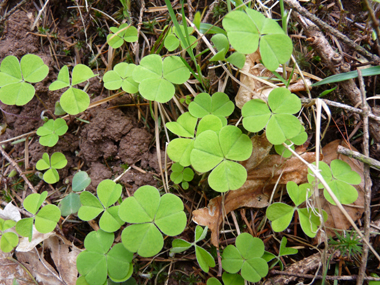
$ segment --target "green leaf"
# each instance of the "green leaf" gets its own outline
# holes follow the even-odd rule
[[[47,191],[44,191],[44,192],[40,194],[34,193],[27,196],[24,200],[23,205],[26,210],[34,215],[36,214],[39,208],[40,208],[47,196]]]
[[[11,232],[6,232],[1,236],[0,245],[0,249],[4,252],[6,253],[11,251],[18,245],[18,241],[19,241],[18,237],[15,233]]]
[[[136,42],[138,39],[138,32],[136,28],[137,27],[131,26],[125,31],[123,39],[127,42]]]
[[[203,132],[209,130],[211,130],[215,132],[219,132],[223,126],[221,120],[217,116],[211,115],[205,115],[200,121],[197,128],[197,136],[198,136]]]
[[[152,222],[157,212],[158,208],[160,204],[160,197],[159,193],[155,187],[146,185],[141,187],[135,192],[133,197],[129,197],[124,200],[121,205],[119,211],[119,215],[122,220],[129,223],[141,223]]]
[[[99,215],[104,209],[102,205],[99,201],[92,193],[85,191],[80,194],[80,200],[82,204],[78,212],[78,216],[81,220],[88,221],[93,219]]]
[[[21,106],[26,104],[30,101],[31,101],[35,93],[35,91],[34,87],[30,84],[24,82],[20,82],[18,83],[13,83],[3,86],[0,90],[0,99],[4,104]]]
[[[200,135],[198,135],[194,143],[194,148],[191,153],[190,158],[191,164],[196,171],[202,172],[206,172],[212,169],[222,161],[224,156],[221,148],[219,142],[218,135],[213,131],[210,130],[202,132]]]
[[[262,37],[260,43],[260,53],[265,67],[272,71],[276,70],[280,64],[285,63],[288,61],[292,53],[293,49],[292,41],[287,35],[283,34],[269,34]]]
[[[123,62],[115,65],[114,70],[106,72],[103,78],[105,88],[111,90],[115,90],[121,87],[125,92],[132,93],[138,93],[138,83],[133,80],[132,75],[136,65],[132,64],[128,64]]]
[[[173,51],[178,48],[179,44],[179,41],[177,37],[173,34],[168,34],[165,39],[164,44],[165,48],[169,51]]]
[[[185,169],[184,168],[182,165],[178,163],[174,163],[171,167],[171,170],[174,172],[181,172]]]
[[[361,183],[361,179],[360,175],[356,172],[352,170],[349,164],[341,160],[337,159],[336,159],[332,161],[330,165],[333,176],[338,180],[345,182],[349,184],[357,185]]]
[[[58,142],[59,136],[63,135],[67,132],[68,128],[68,127],[65,120],[60,118],[58,118],[55,120],[51,119],[47,121],[44,125],[37,129],[37,133],[40,137],[39,141],[41,145],[52,147],[53,146]]]
[[[174,239],[172,243],[172,247],[170,251],[172,253],[179,253],[188,250],[192,245],[192,244],[184,240],[180,239]]]
[[[54,205],[50,204],[43,207],[38,213],[35,218],[35,226],[37,230],[41,233],[48,233],[52,231],[53,231],[59,220],[61,216],[61,213],[58,207]]]
[[[165,103],[169,101],[174,96],[175,90],[174,85],[168,81],[164,79],[160,78],[153,78],[142,81],[139,86],[139,91],[142,96],[146,99],[152,101],[156,101],[160,103]]]
[[[218,165],[211,173],[208,178],[208,182],[210,187],[214,190],[220,192],[225,192],[229,190],[236,190],[243,186],[247,178],[247,172],[245,168],[241,164],[231,161],[225,160]]]
[[[201,247],[200,247],[196,245],[195,247],[196,257],[198,263],[200,267],[203,271],[207,273],[208,272],[210,267],[215,267],[215,263],[214,259],[211,254]]]
[[[242,69],[244,67],[245,61],[246,59],[244,54],[237,52],[236,52],[232,54],[226,59],[227,61],[228,62],[234,65],[240,69]]]
[[[61,169],[65,167],[67,165],[67,161],[64,155],[65,154],[63,154],[59,152],[56,152],[52,154],[51,159],[51,168],[57,169]]]
[[[222,256],[222,266],[224,270],[230,273],[235,273],[239,272],[244,262],[244,261],[239,251],[236,247],[232,245],[228,245],[224,250]]]
[[[282,237],[281,244],[280,242],[279,256],[284,256],[297,254],[298,252],[298,250],[293,248],[287,247],[286,248],[287,241],[286,237]]]
[[[278,114],[294,114],[298,112],[301,108],[301,102],[299,98],[294,94],[291,93],[288,89],[284,88],[274,88],[270,93],[268,97],[268,103],[273,113]]]
[[[119,74],[115,71],[113,70],[111,70],[106,72],[103,78],[104,86],[106,89],[111,90],[116,90],[120,88],[122,84],[123,81]]]
[[[56,169],[52,168],[50,168],[44,173],[43,178],[43,179],[46,183],[53,184],[59,181],[59,175]]]
[[[20,64],[23,77],[26,82],[35,83],[41,81],[47,76],[49,72],[49,68],[43,61],[40,57],[33,54],[25,54],[21,59]]]
[[[170,82],[176,84],[182,84],[188,80],[190,76],[190,73],[188,69],[182,61],[179,56],[169,56],[164,59],[163,64],[163,77]]]
[[[286,204],[282,203],[274,203],[268,207],[266,213],[267,218],[271,221],[272,221],[272,229],[276,232],[280,232],[286,229],[289,225],[293,217],[294,212],[294,208]]]
[[[224,49],[222,49],[222,50],[218,52],[212,57],[211,57],[209,61],[225,61],[225,54],[228,52]]]
[[[182,182],[183,180],[183,173],[181,172],[172,172],[170,176],[170,179],[176,184],[178,184]]]
[[[185,167],[190,165],[191,164],[190,159],[190,155],[193,149],[194,145],[194,141],[195,140],[191,139],[178,138],[173,140],[169,143],[167,150],[168,155],[171,160],[175,162],[179,162],[181,165]]]
[[[183,203],[179,197],[170,193],[167,193],[161,197],[160,203],[156,213],[154,222],[163,233],[170,236],[175,236],[183,232],[186,226],[187,221],[186,216],[184,212],[184,208]]]
[[[14,83],[21,82],[22,81],[22,77],[20,65],[18,59],[14,56],[6,56],[2,61],[0,68],[0,87],[4,87],[6,85]]]
[[[251,132],[258,132],[262,130],[267,124],[271,116],[271,113],[266,103],[259,99],[254,99],[249,101],[243,106],[242,111],[243,121],[243,125],[245,129]]]
[[[183,181],[188,181],[186,182],[192,181],[194,177],[194,173],[192,169],[190,168],[185,168],[183,171]]]
[[[221,28],[211,24],[207,23],[200,23],[200,27],[199,29],[202,34],[206,34],[204,33],[211,34],[216,34],[221,33],[225,35],[227,35],[226,31],[222,29]]]
[[[122,186],[120,184],[116,184],[116,183],[109,179],[107,179],[100,182],[97,188],[97,195],[101,203],[103,204],[104,208],[107,208],[114,204],[120,198],[122,190]]]
[[[68,66],[66,65],[64,66],[63,66],[59,72],[57,79],[57,80],[50,84],[49,89],[49,90],[53,91],[64,88],[70,86],[70,82]]]
[[[341,204],[345,204],[346,205],[351,204],[357,200],[358,196],[358,191],[351,185],[343,181],[338,180],[334,180],[328,183],[328,184],[330,188],[337,198]],[[324,191],[324,196],[331,204],[336,205],[329,193],[325,190]]]
[[[285,139],[289,139],[300,133],[302,127],[299,121],[295,116],[287,114],[274,114],[270,119],[267,125],[266,130],[266,134],[268,141],[275,145],[281,144],[287,140]]]
[[[72,190],[76,192],[79,191],[83,190],[91,183],[91,179],[85,171],[79,171],[74,175],[72,183]]]
[[[38,170],[45,170],[50,168],[50,162],[49,155],[46,153],[45,152],[42,156],[42,159],[41,159],[37,162],[36,167]]]
[[[253,258],[248,260],[242,265],[241,274],[244,279],[250,282],[256,282],[260,281],[261,278],[265,277],[268,273],[268,265],[266,261],[264,259],[260,258]]]
[[[121,236],[124,247],[131,252],[137,252],[140,256],[145,257],[150,257],[155,255],[160,252],[163,247],[163,239],[162,235],[155,225],[151,223],[147,223],[143,224],[135,224],[131,225],[124,229]]]
[[[253,147],[250,139],[247,135],[243,134],[239,128],[235,126],[225,126],[220,130],[219,137],[220,144],[225,158],[238,161],[242,161],[247,160],[251,156]]]
[[[101,230],[97,230],[99,231],[93,231],[88,234],[87,235],[84,241],[84,245],[87,251],[96,252],[100,253],[101,254],[105,254],[108,252],[112,245],[114,241],[114,234],[112,233],[108,233]]]
[[[12,220],[4,220],[0,218],[0,231],[5,231],[15,226],[16,225],[16,221]]]
[[[314,213],[311,209],[305,208],[301,208],[303,209],[297,209],[299,217],[299,219],[301,227],[305,234],[312,238],[316,236],[317,231],[320,224],[320,218],[316,215]],[[327,214],[323,209],[323,216],[325,222],[327,219]]]
[[[189,104],[189,111],[194,117],[201,118],[205,117],[207,115],[212,114],[219,117],[227,117],[233,113],[234,107],[234,103],[229,99],[228,95],[222,92],[216,92],[210,98],[210,95],[206,93],[201,93],[197,95],[194,99],[194,101]]]
[[[120,218],[118,215],[119,207],[121,206],[115,206],[109,208],[105,210],[100,219],[99,224],[100,227],[103,231],[108,232],[114,232],[118,230],[124,223]]]
[[[76,88],[71,87],[63,93],[60,99],[60,102],[62,109],[71,115],[76,115],[81,112],[85,111],[90,104],[90,99],[87,93],[81,90]]]
[[[25,218],[18,221],[15,228],[18,234],[24,237],[29,237],[29,243],[32,239],[33,224],[34,218]]]
[[[72,75],[72,86],[79,84],[86,81],[91,78],[95,76],[92,70],[87,66],[83,64],[78,64],[73,68]]]
[[[76,261],[78,272],[82,275],[84,275],[87,282],[92,285],[103,285],[107,278],[107,263],[106,256],[100,253],[96,252],[90,252],[86,250],[78,254]]]
[[[133,258],[133,254],[124,248],[123,244],[119,243],[112,247],[110,251],[107,255],[107,263],[108,273],[111,279],[123,280],[127,277],[131,264]]]
[[[68,216],[72,214],[77,213],[79,209],[81,206],[80,198],[78,194],[72,193],[71,193],[65,197],[59,204],[59,207],[61,211],[61,215],[64,216]]]
[[[220,281],[214,277],[210,278],[207,280],[207,285],[222,285],[222,283],[220,283]],[[244,285],[244,280],[243,283]]]
[[[193,138],[197,122],[197,118],[193,117],[189,112],[185,112],[179,117],[178,118],[176,122],[170,122],[166,123],[166,127],[173,133],[179,136],[184,137],[188,137]]]
[[[211,39],[211,40],[215,46],[215,47],[218,51],[222,51],[224,52],[223,57],[224,58],[229,49],[229,45],[230,47],[227,37],[223,34],[215,34]]]
[[[154,55],[149,55],[142,58],[139,65],[136,67],[133,73],[133,78],[136,82],[140,83],[145,80],[148,79],[154,79],[161,78],[162,76],[162,60],[161,56],[153,54]]]
[[[324,162],[320,161],[319,164],[319,170],[318,170],[326,182],[329,183],[332,179],[332,174],[329,166]],[[309,174],[307,176],[308,182],[313,185],[313,183],[315,180],[315,178],[312,171],[309,169],[308,168],[308,172]],[[323,189],[324,187],[321,182],[320,184],[319,182],[318,187],[319,189]],[[311,164],[315,166],[317,164],[314,162]]]
[[[288,193],[293,202],[296,206],[298,206],[304,202],[311,196],[312,192],[312,188],[311,184],[308,183],[302,184],[298,187],[298,185],[294,182],[293,181],[289,181],[286,186],[287,190]]]
[[[223,272],[222,279],[224,283],[224,285],[244,285],[244,279],[238,274],[232,274],[225,272]]]

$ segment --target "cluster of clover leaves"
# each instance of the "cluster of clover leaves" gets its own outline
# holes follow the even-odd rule
[[[48,204],[41,208],[47,196],[47,192],[30,194],[22,204],[29,216],[18,221],[0,219],[0,250],[10,252],[19,242],[17,234],[31,240],[35,230],[44,234],[54,230],[61,216],[77,215],[86,222],[98,218],[100,229],[87,235],[84,242],[85,250],[78,255],[77,266],[80,275],[77,284],[107,284],[107,276],[114,282],[123,282],[130,279],[133,269],[132,259],[134,254],[149,258],[159,253],[164,245],[163,235],[176,236],[182,233],[186,226],[187,221],[183,203],[178,197],[170,193],[162,195],[154,186],[142,186],[130,197],[122,200],[122,186],[111,180],[105,180],[99,183],[95,195],[85,190],[91,181],[86,172],[80,171],[74,175],[71,192],[57,206]],[[218,193],[239,189],[247,180],[247,171],[239,162],[249,159],[253,149],[250,137],[237,126],[228,125],[227,117],[233,113],[235,105],[225,93],[217,92],[211,96],[206,93],[200,93],[189,103],[188,111],[179,116],[176,122],[167,122],[166,127],[178,137],[169,142],[167,153],[173,162],[171,180],[187,189],[195,174],[208,173],[208,185]],[[289,60],[293,49],[291,40],[274,20],[267,18],[257,11],[244,6],[241,10],[229,12],[223,19],[223,29],[200,21],[200,12],[194,16],[194,26],[202,33],[208,32],[214,34],[211,40],[217,52],[210,60],[226,62],[240,68],[244,66],[245,56],[259,49],[263,63],[268,70],[274,71]],[[122,90],[131,94],[139,93],[146,100],[165,103],[172,99],[175,93],[175,86],[186,82],[194,72],[181,56],[151,54],[142,58],[139,65],[123,62],[117,64],[103,75],[104,87],[109,90]],[[301,103],[298,97],[285,88],[277,88],[270,93],[267,102],[257,99],[247,102],[242,109],[242,122],[245,130],[254,133],[265,130],[268,141],[274,145],[277,152],[287,158],[292,154],[285,146],[302,145],[308,137],[296,114],[301,110]],[[264,242],[244,232],[237,237],[235,245],[227,245],[222,254],[223,284],[241,285],[246,281],[257,282],[268,273],[268,263],[274,259],[272,266],[284,255],[295,254],[296,250],[286,247],[286,239],[281,241],[279,256],[264,251]],[[19,60],[13,56],[6,57],[0,64],[0,99],[3,104],[22,106],[34,98],[35,90],[32,84],[42,81],[48,75],[49,69],[38,56],[29,54]],[[303,231],[310,237],[315,236],[321,221],[320,216],[326,219],[326,212],[320,213],[312,207],[299,208],[312,194],[314,176],[310,173],[308,183],[297,186],[293,181],[286,186],[295,207],[282,203],[275,203],[268,207],[267,214],[274,231],[286,230],[297,210]],[[90,104],[90,98],[83,83],[96,76],[88,66],[77,63],[70,74],[68,66],[63,66],[56,80],[48,88],[52,91],[64,89],[57,109],[62,108],[62,114],[76,115],[86,110]],[[360,184],[360,176],[342,161],[336,160],[329,165],[319,162],[319,168],[322,175],[340,202],[346,205],[354,202],[359,194],[350,184]],[[170,52],[187,47],[190,57],[197,44],[193,27],[180,26],[173,16],[174,27],[167,27],[163,46]],[[172,244],[171,255],[194,247],[196,258],[202,270],[206,272],[215,265],[214,256],[197,244],[205,238],[208,229],[197,226],[193,243],[180,239],[175,239]],[[66,166],[67,160],[61,152],[51,154],[45,153],[35,167],[44,172],[43,179],[48,183],[53,184],[59,181],[58,170]],[[61,118],[47,120],[37,131],[42,145],[52,147],[68,130],[66,122]],[[137,28],[128,24],[123,24],[118,27],[111,27],[111,34],[107,36],[107,43],[115,50],[127,42],[135,42],[138,38]],[[114,245],[115,237],[114,233],[122,228],[121,243]],[[209,278],[206,284],[213,285],[222,284],[215,278]],[[324,195],[329,202],[335,204],[329,194],[325,190]],[[230,54],[230,44],[236,52]],[[168,6],[169,12],[173,13],[173,8]]]

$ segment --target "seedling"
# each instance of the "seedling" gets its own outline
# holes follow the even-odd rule
[[[111,47],[115,49],[120,47],[122,46],[124,42],[134,42],[138,40],[138,34],[137,30],[134,26],[130,26],[126,23],[119,25],[119,28],[115,27],[111,27],[110,29],[113,34],[109,34],[107,37],[107,42]]]
[[[8,56],[2,60],[0,68],[0,99],[4,104],[21,106],[26,104],[34,98],[35,91],[34,87],[29,83],[36,83],[42,81],[47,76],[49,69],[47,65],[45,65],[41,58],[32,54],[27,54],[21,58],[20,63],[15,56]]]
[[[219,192],[225,192],[229,190],[235,190],[241,187],[247,179],[247,171],[243,166],[235,161],[243,161],[249,158],[252,153],[252,143],[249,137],[243,133],[238,127],[232,126],[224,126],[218,133],[212,130],[206,130],[197,135],[190,157],[191,164],[195,170],[202,173],[212,170],[208,178],[208,182],[211,188]],[[201,126],[198,127],[198,133]],[[206,119],[208,116],[202,119]]]
[[[125,92],[134,94],[138,92],[138,83],[133,80],[132,75],[136,65],[122,62],[114,66],[113,70],[106,72],[103,78],[104,83],[104,87],[109,90],[116,90],[121,87]]]
[[[44,125],[37,129],[37,133],[40,137],[39,141],[41,145],[45,146],[52,147],[58,142],[60,136],[64,135],[67,131],[68,127],[65,120],[60,118],[59,118],[55,120],[51,119],[47,121]]]
[[[58,152],[52,154],[51,159],[50,159],[48,154],[44,153],[41,159],[37,162],[36,167],[39,170],[48,170],[44,173],[43,177],[44,181],[50,184],[53,184],[59,181],[59,175],[57,169],[61,169],[65,167],[67,165],[67,161],[65,157],[62,153]]]
[[[190,168],[185,168],[179,163],[174,163],[171,168],[172,172],[170,176],[170,178],[175,184],[179,184],[181,183],[182,188],[186,190],[189,188],[189,183],[194,177],[194,173],[192,169]]]
[[[299,219],[301,227],[305,234],[311,238],[315,237],[317,232],[320,225],[320,219],[319,214],[317,209],[305,208],[299,208],[297,207],[307,200],[312,194],[311,190],[312,188],[311,184],[306,183],[299,186],[294,182],[291,181],[287,183],[287,189],[289,196],[295,205],[295,207],[290,206],[284,203],[274,203],[268,207],[266,213],[267,217],[272,223],[272,229],[276,232],[280,232],[286,229],[289,225],[294,215],[294,211],[298,212]],[[327,218],[327,213],[322,209],[323,214],[323,218],[326,222]]]
[[[259,12],[246,7],[245,12],[241,11],[233,11],[227,14],[223,20],[223,27],[227,32],[228,38],[232,46],[239,52],[245,54],[250,54],[254,52],[259,48],[262,60],[265,66],[270,70],[276,70],[280,64],[286,63],[289,60],[292,53],[293,47],[291,39],[287,36],[281,27],[274,20],[267,18]]]
[[[136,82],[140,83],[139,88],[139,92],[145,99],[162,103],[166,103],[174,96],[175,90],[174,84],[182,84],[189,79],[190,73],[186,66],[178,56],[171,56],[167,57],[162,61],[161,56],[153,54],[146,56],[141,60],[140,65],[136,67],[133,73],[133,78]]]
[[[196,258],[199,265],[204,272],[208,272],[210,267],[215,267],[215,262],[213,256],[208,252],[204,249],[196,244],[197,243],[205,238],[207,234],[208,229],[206,226],[204,229],[200,226],[196,225],[195,238],[193,244],[181,239],[177,239],[173,240],[172,245],[171,253],[179,253],[187,250],[193,246],[195,247]]]
[[[266,129],[266,134],[268,141],[275,145],[283,144],[287,139],[291,139],[298,135],[302,132],[303,128],[298,119],[292,115],[299,111],[301,107],[300,99],[285,88],[277,88],[272,90],[268,97],[268,104],[260,99],[254,99],[246,103],[242,108],[243,124],[245,129],[251,132],[257,132],[261,130],[265,127]]]
[[[50,84],[49,90],[53,91],[68,87],[69,87],[62,95],[60,99],[60,105],[64,111],[71,115],[75,115],[86,110],[90,103],[90,99],[87,93],[80,89],[72,87],[78,84],[82,83],[95,76],[91,69],[87,66],[82,64],[78,64],[73,68],[71,82],[70,84],[70,80],[68,66],[63,66],[58,75],[57,80]]]
[[[133,254],[124,248],[124,246],[120,243],[115,245],[111,248],[114,241],[114,234],[105,232],[101,230],[89,232],[84,241],[85,250],[78,255],[76,262],[78,271],[90,285],[101,285],[105,284],[108,275],[113,282],[123,282],[129,279],[133,272],[133,266],[132,264]]]
[[[337,159],[331,162],[330,167],[324,162],[319,162],[319,167],[322,171],[321,173],[323,177],[339,201],[343,204],[350,204],[356,201],[358,197],[358,193],[356,189],[350,184],[357,185],[361,183],[361,178],[359,174],[352,170],[350,166],[345,162],[341,160]],[[336,205],[335,203],[327,191],[324,191],[324,196],[331,204]],[[313,183],[315,179],[312,173],[309,169],[308,179],[309,183]],[[321,190],[324,188],[321,182],[318,186]]]
[[[224,285],[244,285],[244,279],[238,274],[232,274],[225,272],[223,272],[222,279],[224,283]],[[207,280],[207,285],[222,285],[222,284],[217,278],[213,277]]]
[[[122,190],[122,186],[119,184],[117,184],[111,180],[107,179],[100,182],[97,188],[97,193],[98,199],[92,193],[85,191],[80,194],[80,200],[82,204],[78,212],[78,217],[83,220],[87,221],[95,219],[99,214],[103,213],[99,221],[99,225],[102,230],[106,232],[113,232],[119,229],[124,223],[118,216],[119,206],[111,206],[117,202],[121,195]]]
[[[29,238],[29,243],[32,239],[33,227],[33,222],[37,231],[41,233],[48,233],[54,230],[55,227],[61,216],[60,210],[57,206],[50,204],[45,206],[39,210],[39,209],[45,200],[49,192],[45,191],[40,194],[35,193],[31,194],[24,199],[23,205],[25,209],[33,215],[33,217],[27,218],[20,220],[16,223],[16,230],[19,235]]]
[[[179,234],[184,230],[187,220],[183,204],[180,198],[170,193],[164,194],[161,198],[157,189],[152,186],[142,186],[135,192],[133,197],[126,198],[122,203],[119,210],[119,216],[124,221],[132,224],[124,229],[121,236],[122,242],[126,249],[132,252],[137,252],[140,256],[145,257],[155,256],[163,247],[163,238],[160,230],[165,234],[169,236],[175,236]]]
[[[241,276],[246,280],[250,282],[258,282],[261,278],[266,276],[268,272],[268,265],[266,261],[262,258],[264,254],[264,244],[261,239],[252,237],[249,233],[241,233],[236,239],[236,247],[232,245],[228,245],[224,250],[222,256],[222,265],[223,269],[232,274],[237,273],[241,270]]]
[[[284,265],[281,260],[280,257],[289,255],[293,255],[298,253],[298,250],[293,248],[287,247],[286,248],[287,241],[286,237],[283,237],[280,244],[280,247],[278,256],[276,256],[273,254],[269,252],[265,252],[263,258],[264,259],[268,262],[269,262],[274,259],[274,263],[273,261],[270,267],[270,269],[271,269],[279,263],[281,271],[285,270],[284,269]]]
[[[349,258],[351,258],[354,256],[361,256],[362,252],[362,242],[360,238],[357,233],[353,230],[354,231],[349,231],[342,233],[344,234],[340,234],[336,231],[335,230],[335,235],[337,239],[337,240],[330,238],[328,243],[337,250],[341,251],[341,256],[345,256]]]
[[[0,231],[1,235],[0,244],[0,249],[4,252],[9,252],[13,250],[13,248],[17,246],[19,240],[17,235],[14,232],[6,231],[12,228],[16,225],[16,222],[12,220],[4,220],[0,218]]]
[[[215,48],[219,51],[209,60],[212,61],[225,61],[230,63],[236,66],[240,69],[244,67],[245,61],[245,55],[241,53],[237,52],[236,52],[232,54],[227,58],[226,59],[226,55],[229,50],[229,46],[230,46],[229,42],[227,38],[224,34],[215,34],[211,39],[215,46]]]
[[[77,213],[80,207],[81,207],[81,203],[79,195],[75,193],[71,193],[63,199],[59,204],[59,207],[61,211],[62,216],[67,216],[74,213]],[[74,175],[72,183],[72,190],[76,192],[84,190],[91,182],[91,180],[86,172],[82,171],[79,171]]]

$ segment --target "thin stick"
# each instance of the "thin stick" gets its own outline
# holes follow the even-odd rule
[[[268,273],[278,275],[294,276],[302,278],[314,279],[312,278],[319,279],[323,279],[323,275],[304,274],[289,272],[276,270],[272,270]],[[359,277],[355,275],[351,275],[349,276],[326,276],[325,279],[328,280],[355,280]],[[364,280],[373,281],[380,281],[380,278],[376,277],[364,277]]]
[[[23,172],[18,165],[5,151],[2,147],[1,145],[0,147],[0,151],[2,154],[8,161],[16,170],[23,179],[30,189],[35,193],[37,193],[37,191],[36,191],[31,183],[23,173]]]
[[[362,162],[372,168],[378,170],[380,170],[380,163],[379,161],[374,159],[355,151],[353,151],[349,149],[342,146],[338,146],[337,152],[346,156],[351,157]]]
[[[283,142],[283,146],[304,163],[313,173],[316,178],[321,182],[325,189],[329,194],[339,209],[347,219],[352,226],[356,231],[358,234],[369,247],[378,260],[380,261],[380,256],[364,236],[360,230],[339,201],[330,187],[322,176],[320,172],[311,164],[309,163],[304,159],[296,152],[289,146]]]
[[[364,234],[365,240],[369,240],[370,228],[370,219],[371,213],[370,209],[371,199],[371,191],[372,181],[370,177],[370,168],[368,164],[364,164],[364,169],[363,173],[364,179],[364,207],[365,211],[364,220]],[[368,157],[369,155],[369,121],[368,119],[369,107],[366,100],[366,94],[365,90],[363,77],[360,69],[358,69],[358,76],[362,101],[362,108],[363,112],[362,116],[363,124],[363,154]],[[361,264],[358,275],[357,285],[363,284],[364,276],[365,275],[368,257],[368,247],[366,243],[363,246],[361,258]]]
[[[158,102],[156,101],[154,101],[154,105],[155,127],[156,147],[156,151],[157,155],[158,163],[160,170],[161,177],[164,188],[166,193],[168,193],[167,184],[166,186],[165,177],[163,171],[161,157],[161,153],[159,137],[159,132],[158,113]]]

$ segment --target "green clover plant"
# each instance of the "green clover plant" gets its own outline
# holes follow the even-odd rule
[[[224,250],[222,256],[222,266],[224,270],[228,272],[233,274],[241,271],[241,276],[246,280],[250,282],[258,282],[261,278],[266,276],[268,272],[268,266],[267,262],[263,259],[264,251],[264,244],[261,239],[252,237],[249,233],[241,233],[236,239],[236,247],[232,245],[228,245]]]
[[[152,186],[142,186],[135,192],[133,197],[129,197],[124,200],[120,206],[119,213],[120,218],[124,221],[132,224],[124,229],[121,236],[122,242],[126,249],[132,252],[136,252],[143,257],[148,257],[156,255],[163,247],[163,238],[161,232],[169,236],[175,236],[181,233],[184,229],[187,221],[183,203],[179,197],[169,193],[165,194],[161,197],[157,189]]]
[[[228,38],[232,46],[239,52],[245,54],[249,54],[254,52],[259,48],[262,60],[265,66],[272,71],[277,69],[280,64],[284,64],[289,60],[292,53],[293,47],[291,39],[285,33],[275,20],[267,18],[259,12],[246,7],[245,12],[241,11],[233,11],[227,14],[223,20],[223,27],[227,32]]]
[[[223,271],[222,278],[224,285],[244,285],[244,279],[238,274],[231,274]],[[207,285],[222,285],[222,284],[217,278],[213,277],[207,280]]]
[[[223,34],[215,34],[210,40],[214,43],[215,47],[218,51],[211,59],[210,57],[210,61],[225,61],[230,63],[236,66],[241,69],[244,67],[245,61],[245,55],[241,53],[237,52],[236,52],[232,54],[227,58],[226,59],[226,55],[229,50],[230,45],[228,40],[226,36]]]
[[[28,237],[30,242],[32,240],[33,226],[33,222],[37,231],[41,233],[48,233],[54,230],[55,227],[61,216],[60,210],[57,206],[50,204],[45,206],[39,210],[39,209],[45,200],[49,192],[45,191],[40,194],[34,193],[29,195],[24,199],[23,204],[25,210],[31,213],[33,217],[21,219],[16,224],[16,230],[19,235],[26,237]]]
[[[107,281],[107,274],[113,282],[123,282],[129,279],[133,272],[133,266],[132,264],[133,254],[126,249],[121,243],[115,245],[111,248],[114,241],[114,234],[105,232],[101,230],[91,232],[87,235],[84,241],[85,250],[78,255],[76,263],[78,271],[90,285],[102,285]]]
[[[109,90],[116,90],[122,88],[125,92],[133,94],[138,92],[138,83],[133,80],[132,75],[136,65],[123,62],[114,66],[113,70],[106,72],[103,78],[104,83],[104,87]]]
[[[112,33],[107,36],[107,42],[111,47],[115,49],[120,47],[122,46],[124,42],[134,42],[138,40],[138,34],[137,30],[134,26],[130,26],[126,23],[119,25],[119,28],[115,27],[110,27],[110,29]]]
[[[189,70],[179,57],[175,56],[170,56],[162,60],[161,56],[155,54],[146,56],[141,60],[140,65],[137,65],[133,73],[133,80],[139,83],[139,92],[145,99],[162,103],[166,103],[174,96],[175,90],[174,84],[182,84],[188,80],[190,76]]]
[[[187,47],[182,47],[181,42],[178,35],[177,36],[176,28],[174,27],[169,29],[168,33],[165,38],[164,43],[165,48],[170,52],[174,51],[175,50],[181,45],[182,49]],[[189,39],[191,44],[191,48],[194,49],[197,45],[197,38],[191,35],[194,31],[195,30],[191,27],[187,27],[189,36]],[[179,26],[181,30],[182,34],[185,34],[185,30],[183,26]]]
[[[61,118],[57,118],[56,120],[51,119],[47,121],[44,125],[37,129],[37,133],[40,137],[39,141],[41,145],[45,146],[52,147],[58,142],[60,136],[64,135],[67,131],[68,127],[65,120]]]
[[[42,81],[47,75],[49,71],[49,67],[45,64],[40,57],[32,54],[27,54],[22,57],[20,63],[15,56],[8,56],[1,61],[0,72],[0,99],[4,104],[21,106],[26,104],[34,98],[35,88],[29,83],[36,83]]]
[[[178,163],[174,163],[171,167],[172,172],[170,176],[170,178],[175,184],[179,184],[181,183],[182,188],[186,190],[189,188],[189,183],[194,177],[194,173],[192,169],[190,168],[184,168],[181,164],[177,162]]]
[[[84,82],[95,76],[92,70],[87,66],[82,64],[78,64],[73,68],[71,82],[70,84],[70,79],[68,67],[66,65],[62,67],[58,75],[57,80],[50,84],[49,90],[53,91],[68,87],[70,87],[61,95],[60,102],[61,107],[64,111],[71,115],[75,115],[86,110],[90,103],[90,99],[87,93],[80,89],[72,87]]]
[[[8,231],[6,231],[12,228],[17,224],[14,220],[5,220],[1,218],[0,219],[0,232],[1,236],[0,243],[0,249],[4,252],[9,252],[13,250],[17,245],[19,241],[18,236],[14,232]]]
[[[102,230],[106,232],[113,232],[119,229],[124,223],[118,216],[119,208],[121,206],[111,206],[116,203],[120,197],[122,192],[122,186],[112,181],[113,180],[106,179],[99,183],[97,189],[97,193],[98,199],[92,193],[85,191],[80,194],[80,200],[82,204],[78,212],[78,217],[83,220],[88,221],[94,219],[99,215],[103,213],[99,221],[99,225]]]
[[[59,175],[57,169],[61,169],[65,167],[67,165],[67,161],[65,157],[62,153],[58,152],[52,154],[51,159],[47,153],[44,153],[41,159],[37,162],[36,167],[39,170],[48,170],[44,173],[43,177],[43,180],[49,184],[53,184],[59,181]]]
[[[361,183],[361,179],[360,175],[356,172],[352,170],[348,163],[338,159],[331,161],[330,166],[323,162],[319,162],[319,167],[321,170],[321,174],[337,198],[342,204],[350,204],[356,201],[358,197],[358,191],[351,185],[357,185]],[[336,205],[328,192],[324,189],[324,196],[329,203]],[[308,179],[309,183],[313,183],[315,179],[312,173],[309,169]],[[318,188],[323,189],[324,187],[321,182],[318,186]]]
[[[320,225],[320,219],[319,214],[317,209],[307,208],[299,208],[300,205],[307,200],[311,196],[312,192],[311,193],[312,186],[308,183],[302,184],[298,186],[295,182],[291,181],[287,183],[287,189],[289,196],[295,205],[294,207],[291,206],[284,203],[274,203],[268,207],[266,213],[267,217],[272,223],[272,227],[273,231],[278,232],[284,231],[289,225],[293,217],[295,211],[297,211],[301,227],[304,233],[311,238],[315,237],[317,232]],[[323,210],[323,218],[326,222],[327,218],[327,213]]]
[[[285,88],[276,88],[269,93],[268,100],[268,104],[262,100],[258,99],[254,99],[247,102],[242,108],[243,124],[245,129],[251,132],[257,132],[266,127],[266,134],[268,141],[275,145],[281,144],[287,140],[293,138],[301,133],[303,128],[297,117],[292,115],[296,113],[301,109],[301,102],[298,97]]]
[[[207,251],[201,247],[196,244],[197,243],[205,238],[207,234],[208,229],[206,226],[204,229],[200,226],[196,225],[194,242],[190,243],[186,241],[181,239],[177,239],[173,240],[172,244],[172,248],[169,253],[179,253],[185,251],[194,246],[195,250],[196,256],[197,261],[202,270],[207,273],[210,267],[215,267],[215,262],[213,256]]]
[[[77,213],[81,206],[80,196],[75,193],[71,193],[65,197],[58,205],[61,211],[62,216],[67,216],[74,213]],[[85,189],[91,182],[91,180],[88,175],[85,171],[79,171],[74,175],[72,183],[72,190],[75,192],[81,191]]]
[[[268,262],[272,261],[274,258],[274,263],[273,261],[271,265],[270,268],[271,269],[279,263],[281,271],[285,270],[284,269],[284,265],[280,257],[289,255],[293,255],[298,253],[298,250],[293,248],[287,247],[286,248],[287,241],[286,237],[282,237],[282,239],[280,245],[279,252],[278,256],[275,255],[269,252],[265,252],[263,256],[263,260],[264,259]]]

